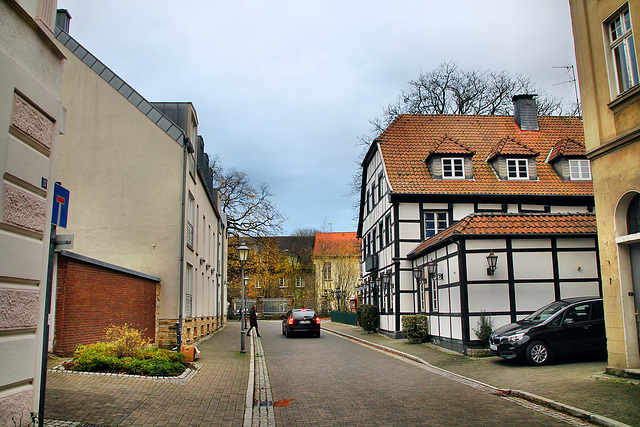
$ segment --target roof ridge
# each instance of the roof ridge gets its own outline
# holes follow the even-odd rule
[[[56,25],[54,35],[57,40],[69,50],[88,67],[109,84],[139,110],[173,139],[181,145],[184,145],[184,140],[186,137],[186,130],[183,129],[146,99],[95,56],[85,48],[64,30],[60,26]]]

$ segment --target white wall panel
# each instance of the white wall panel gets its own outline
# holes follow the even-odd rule
[[[456,339],[462,339],[462,319],[460,318],[451,318],[451,338]]]
[[[553,278],[553,272],[552,257],[551,253],[521,252],[523,253],[513,253],[514,275],[515,279],[549,279]]]
[[[477,240],[473,239],[471,240],[466,240],[465,244],[468,250],[485,249],[488,251],[499,249],[506,249],[506,243],[504,239],[485,239]]]
[[[493,326],[494,331],[498,328],[512,323],[511,320],[510,316],[492,316]]]
[[[468,287],[469,312],[492,311],[509,311],[510,307],[509,301],[508,286],[507,284],[469,284]]]
[[[400,289],[403,290],[413,290],[415,287],[415,280],[411,271],[406,271],[406,270],[400,272]]]
[[[506,256],[505,252],[494,252],[498,257],[497,266],[496,270],[492,276],[487,275],[487,270],[488,265],[486,257],[489,253],[471,253],[467,254],[467,280],[483,280],[487,281],[502,280],[506,280],[508,277],[508,272]]]
[[[597,277],[597,261],[595,252],[558,252],[559,275],[560,279],[575,278],[590,278]]]
[[[515,285],[516,305],[516,311],[534,311],[555,300],[554,283],[519,283]]]
[[[404,294],[400,294],[400,310],[398,311],[405,312],[414,312],[415,310],[415,306],[414,295],[412,294],[408,294],[402,293]]]
[[[515,249],[540,248],[551,248],[551,243],[550,239],[512,239],[512,247]]]
[[[399,239],[419,239],[421,235],[421,223],[405,223],[401,222],[399,225]],[[415,246],[419,245],[416,242]]]
[[[419,205],[412,203],[400,203],[398,206],[398,214],[400,220],[419,220],[420,218]]]
[[[458,287],[451,287],[453,288],[449,288],[450,304],[450,312],[455,313],[461,313],[461,307],[460,288]]]
[[[447,288],[444,289],[438,288],[438,302],[439,312],[442,313],[449,313],[450,311],[449,298],[449,292]]]
[[[572,282],[568,283],[564,283],[560,282],[560,294],[562,299],[567,298],[585,296],[599,296],[598,282],[588,282],[578,283]]]
[[[439,320],[440,324],[440,331],[439,336],[444,337],[450,337],[451,333],[450,318],[447,316],[441,316]]]
[[[454,221],[458,221],[462,219],[468,215],[472,213],[474,213],[474,208],[475,210],[474,204],[454,204],[453,207],[453,219]]]
[[[596,243],[594,238],[579,238],[581,239],[573,238],[557,238],[557,248],[567,248],[586,247],[596,248]]]

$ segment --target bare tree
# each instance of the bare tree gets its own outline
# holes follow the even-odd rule
[[[397,100],[383,108],[382,116],[370,119],[370,135],[358,137],[358,146],[362,147],[362,152],[357,161],[347,197],[352,197],[360,194],[362,172],[361,163],[373,139],[381,133],[401,114],[459,114],[482,115],[513,115],[512,97],[517,94],[537,94],[538,114],[543,115],[561,114],[574,115],[579,113],[579,106],[571,106],[564,112],[562,100],[548,96],[528,78],[521,75],[513,76],[507,71],[499,71],[461,70],[457,63],[444,61],[434,70],[422,73],[415,79],[409,81],[407,89],[403,90]],[[354,202],[355,219],[357,222],[359,200]]]
[[[270,191],[268,184],[264,183],[256,187],[250,184],[247,174],[234,168],[225,169],[218,155],[210,157],[210,165],[213,171],[213,183],[215,188],[221,192],[222,210],[226,213],[230,234],[236,236],[247,236],[256,238],[264,236],[278,234],[282,229],[285,218],[277,209],[272,200],[273,195]]]

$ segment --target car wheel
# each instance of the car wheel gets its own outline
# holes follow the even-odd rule
[[[316,338],[319,338],[320,336],[320,332],[318,332],[314,334]]]
[[[290,333],[286,328],[284,332],[284,333],[286,337],[286,338],[290,338]]]
[[[282,335],[285,335],[285,329],[286,328],[282,327]]]
[[[550,351],[548,346],[545,343],[538,341],[533,342],[527,347],[526,356],[528,362],[533,365],[540,366],[546,364],[550,359]]]

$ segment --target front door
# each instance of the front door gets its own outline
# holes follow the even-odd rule
[[[630,256],[632,275],[633,290],[634,294],[635,304],[635,316],[637,327],[638,340],[640,344],[640,244],[634,244],[630,246]]]

